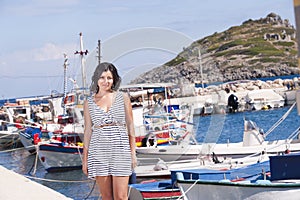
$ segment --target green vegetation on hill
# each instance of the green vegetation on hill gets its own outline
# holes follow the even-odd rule
[[[286,20],[282,20],[281,17],[271,12],[267,17],[256,20],[250,19],[244,22],[239,26],[234,26],[220,33],[215,33],[194,42],[188,47],[187,47],[173,59],[168,62],[163,66],[154,69],[143,74],[132,83],[148,82],[166,82],[166,80],[176,83],[183,82],[199,82],[202,78],[205,82],[230,81],[239,79],[285,75],[299,74],[297,63],[297,44],[295,36],[296,31],[292,25]],[[201,49],[201,59],[203,78],[200,74],[198,49]]]

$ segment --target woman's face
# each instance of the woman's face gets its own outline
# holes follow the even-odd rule
[[[104,71],[101,75],[98,80],[98,85],[100,89],[100,90],[105,91],[111,90],[113,83],[113,77],[112,73],[108,70],[109,71]]]

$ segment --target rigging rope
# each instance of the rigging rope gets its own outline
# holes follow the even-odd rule
[[[296,104],[296,102],[293,103],[293,104],[289,109],[276,123],[265,133],[265,137],[266,137],[276,128],[285,120],[295,106]]]
[[[277,144],[277,145],[267,148],[264,149],[264,150],[267,154],[268,150],[270,150],[274,149],[282,145],[289,145],[295,137],[299,135],[300,133],[300,126],[291,134],[290,135],[285,141],[285,142]],[[263,152],[258,152],[253,154],[252,154],[248,156],[244,157],[245,158],[260,154]]]

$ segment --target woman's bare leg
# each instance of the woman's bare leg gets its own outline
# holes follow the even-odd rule
[[[113,187],[113,194],[114,200],[127,200],[128,198],[128,186],[129,176],[114,176],[112,177]]]
[[[112,176],[97,176],[96,179],[97,184],[99,189],[102,200],[113,200],[113,189],[112,180]]]

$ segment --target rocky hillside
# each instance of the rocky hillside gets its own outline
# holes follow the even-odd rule
[[[288,20],[284,20],[278,15],[271,13],[267,17],[256,20],[250,19],[244,22],[239,26],[234,26],[223,32],[214,34],[194,42],[189,47],[185,48],[177,57],[163,65],[146,72],[130,83],[160,82],[187,83],[201,82],[201,70],[203,75],[203,81],[208,83],[217,82],[223,82],[237,80],[250,79],[264,77],[299,74],[299,70],[297,66],[297,45],[295,35],[295,28],[290,24]],[[201,56],[199,61],[199,48]]]

